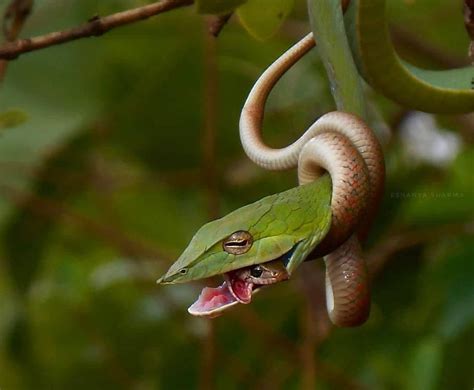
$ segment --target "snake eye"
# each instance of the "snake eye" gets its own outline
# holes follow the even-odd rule
[[[249,232],[245,231],[236,231],[224,240],[222,245],[224,250],[228,253],[238,255],[246,253],[251,247],[253,243],[253,237]]]
[[[179,272],[182,276],[183,275],[187,274],[187,270],[188,272],[187,268],[183,268],[179,270]]]
[[[258,265],[254,267],[250,270],[250,275],[253,277],[258,278],[262,275],[263,271],[262,267],[259,265]]]

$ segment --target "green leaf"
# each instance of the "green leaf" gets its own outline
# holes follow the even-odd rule
[[[27,121],[28,117],[28,115],[24,112],[20,110],[15,109],[11,109],[0,114],[0,130],[14,127],[18,126]]]
[[[248,0],[197,0],[196,2],[197,12],[203,14],[221,14],[230,12],[247,1]]]
[[[251,35],[260,40],[265,40],[272,36],[280,27],[293,8],[294,0],[250,0],[236,11],[242,24]]]

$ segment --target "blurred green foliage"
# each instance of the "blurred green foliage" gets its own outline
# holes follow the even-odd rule
[[[238,8],[237,13],[240,21],[250,34],[256,38],[262,40],[268,39],[270,37],[276,32],[285,20],[291,11],[294,5],[294,0],[248,0],[245,4]],[[265,9],[265,13],[261,11]]]
[[[196,8],[199,13],[206,14],[222,14],[227,12],[231,12],[244,3],[249,0],[196,0]]]
[[[0,130],[14,127],[18,126],[23,123],[27,120],[27,114],[19,110],[11,109],[10,110],[0,113]]]
[[[389,126],[377,126],[385,148],[388,173],[385,200],[367,250],[370,268],[374,271],[372,316],[367,324],[357,329],[328,329],[322,292],[321,263],[307,262],[294,280],[262,291],[250,306],[240,307],[211,322],[189,316],[185,310],[199,294],[199,284],[157,287],[154,280],[174,261],[198,227],[210,219],[213,211],[221,215],[261,197],[296,185],[295,173],[267,173],[249,163],[241,149],[237,130],[240,109],[254,81],[266,66],[309,29],[304,2],[297,2],[277,34],[263,43],[250,36],[235,17],[217,39],[216,70],[206,77],[210,41],[202,18],[193,7],[170,12],[144,22],[117,29],[99,38],[85,39],[28,54],[10,63],[0,90],[0,127],[11,127],[0,136],[0,250],[0,389],[165,388],[273,388],[456,389],[473,387],[474,335],[473,159],[473,116],[436,117],[436,128],[427,124],[428,138],[417,145],[435,156],[428,161],[407,148],[406,126],[413,114],[368,91],[370,102]],[[465,61],[468,42],[459,8],[450,1],[390,0],[388,9],[398,48],[410,61],[438,68],[441,60]],[[284,77],[270,98],[265,119],[266,139],[273,145],[284,145],[294,139],[319,115],[335,108],[316,49]],[[96,14],[102,15],[147,3],[139,0],[60,2],[49,0],[38,2],[21,35],[31,36],[76,25]],[[209,84],[216,83],[215,183],[214,189],[203,174],[205,115]],[[249,11],[251,0],[238,13],[244,24],[259,39],[273,34],[281,22],[268,21],[265,9]],[[459,141],[448,162],[435,164],[438,148],[430,148],[429,138],[450,133]],[[277,3],[289,12],[292,1]]]

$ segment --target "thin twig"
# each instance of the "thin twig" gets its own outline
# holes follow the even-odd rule
[[[208,19],[208,30],[211,35],[217,38],[223,28],[228,22],[232,16],[234,14],[232,13],[233,12],[222,15],[213,16]]]
[[[214,378],[216,357],[217,351],[216,352],[215,329],[215,324],[212,320],[208,319],[206,321],[206,333],[202,343],[201,358],[201,367],[199,381],[199,389],[206,390],[210,390],[214,388]]]
[[[314,323],[314,318],[312,318],[311,306],[307,303],[301,310],[301,331],[302,335],[301,340],[300,353],[302,376],[302,382],[301,389],[316,389],[316,376],[315,357],[317,349],[317,330]]]
[[[237,322],[249,329],[250,333],[255,333],[262,336],[262,340],[272,346],[272,349],[276,349],[285,353],[289,359],[298,360],[299,353],[298,346],[290,339],[287,336],[276,331],[272,325],[268,323],[257,314],[253,308],[249,306],[244,309],[230,313]]]
[[[207,214],[210,219],[214,219],[218,217],[219,211],[219,200],[217,184],[216,157],[216,143],[218,103],[217,96],[218,91],[217,78],[217,46],[215,41],[206,31],[204,34],[204,86],[203,103],[204,119],[201,141],[202,165],[203,184],[206,191],[207,209]]]
[[[204,114],[201,140],[201,150],[202,156],[201,165],[203,182],[203,186],[206,193],[207,213],[209,219],[215,219],[219,213],[219,196],[217,182],[216,144],[218,103],[217,96],[218,91],[217,80],[217,49],[215,40],[211,37],[205,29],[204,34],[204,71],[203,110]],[[216,370],[216,359],[215,322],[207,319],[207,333],[203,341],[199,388],[205,390],[209,390],[214,388],[214,374]]]
[[[367,387],[353,378],[347,376],[347,373],[336,367],[332,365],[320,360],[317,358],[315,358],[316,368],[321,377],[322,377],[328,382],[333,385],[332,388],[349,390],[365,390]]]
[[[4,35],[8,41],[14,41],[19,35],[27,19],[31,12],[33,5],[33,0],[12,0],[8,7],[6,9],[4,14],[2,26]],[[8,61],[4,60],[0,60],[0,82],[2,82],[5,76],[8,65]]]
[[[267,390],[282,389],[286,388],[285,383],[296,370],[298,365],[295,360],[291,360],[292,365],[283,360],[273,359],[271,361],[267,359],[264,364],[260,373],[257,373],[256,378],[251,382],[252,386],[246,387],[255,390]],[[273,351],[271,345],[266,346],[268,351]]]
[[[3,19],[3,31],[4,35],[8,41],[12,41],[17,38],[28,16],[31,12],[33,5],[33,0],[12,0],[8,7],[6,8]]]
[[[75,40],[88,37],[100,36],[114,28],[147,19],[158,14],[181,7],[190,5],[195,1],[191,0],[164,0],[158,2],[113,14],[103,17],[93,17],[85,24],[66,30],[49,33],[44,35],[26,39],[22,39],[7,43],[2,47],[0,47],[0,59],[14,59],[24,53],[33,51]]]
[[[320,268],[316,268],[314,264],[302,264],[305,269],[300,274],[301,287],[307,300],[308,309],[303,320],[307,321],[301,346],[301,360],[303,372],[303,388],[314,388],[315,373],[341,388],[354,389],[363,389],[362,385],[330,365],[319,360],[315,356],[314,351],[321,342],[328,338],[333,328],[328,319],[325,307],[324,279]],[[396,234],[392,234],[370,249],[366,255],[369,273],[372,279],[381,272],[386,263],[398,252],[444,237],[456,235],[474,235],[474,221],[449,224]],[[252,323],[252,329],[262,334],[269,332],[260,325],[259,328]],[[272,342],[271,335],[267,335]]]
[[[464,16],[465,26],[471,40],[468,51],[468,54],[471,60],[471,64],[474,64],[474,0],[465,0],[464,9]]]
[[[310,311],[309,315],[313,322],[313,326],[316,332],[316,341],[318,344],[327,339],[332,328],[326,309],[325,289],[324,280],[324,271],[311,262],[312,263],[303,263],[302,268],[303,272],[300,272],[299,277],[299,286],[307,302],[307,306]]]
[[[264,320],[250,307],[246,308],[233,313],[233,317],[251,334],[257,334],[259,340],[265,344],[266,350],[277,351],[282,352],[280,356],[290,362],[290,369],[300,368],[302,364],[300,349],[301,347],[291,340],[286,335],[275,330],[273,326]],[[364,387],[353,378],[347,377],[344,373],[333,367],[329,364],[316,360],[317,369],[320,376],[329,382],[336,384],[344,384],[335,388],[360,389]],[[262,377],[262,383],[268,383],[273,384],[273,375],[266,375]],[[280,372],[280,374],[287,375],[288,373]],[[255,388],[261,388],[260,384]],[[270,388],[279,388],[275,387],[270,386]],[[318,340],[319,343],[324,340]],[[271,379],[265,380],[267,378]]]
[[[23,192],[4,185],[0,185],[0,195],[7,199],[19,207],[27,207],[33,214],[46,218],[63,218],[63,220],[98,237],[116,247],[125,254],[134,257],[139,257],[165,260],[170,258],[171,256],[144,242],[135,239],[109,225],[104,224],[79,213],[60,202],[50,199],[42,198],[36,195]]]
[[[438,239],[455,235],[474,235],[474,221],[466,221],[459,223],[455,223],[432,227],[415,231],[409,231],[397,234],[393,234],[382,240],[368,251],[366,256],[368,265],[369,273],[372,278],[381,271],[385,264],[389,261],[392,256],[401,251]]]

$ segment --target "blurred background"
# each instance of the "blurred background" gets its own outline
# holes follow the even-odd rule
[[[324,271],[321,261],[306,262],[291,281],[267,288],[249,305],[238,307],[211,321],[190,316],[185,309],[196,299],[203,284],[157,286],[154,281],[170,266],[202,224],[248,203],[296,185],[296,172],[274,173],[257,168],[244,156],[238,136],[238,117],[245,98],[259,74],[290,45],[309,31],[305,2],[297,0],[281,27],[271,19],[271,2],[238,16],[234,15],[216,40],[208,34],[208,20],[190,7],[165,13],[149,20],[113,30],[103,36],[76,41],[24,55],[9,64],[0,91],[0,389],[157,389],[191,388],[452,389],[471,389],[474,384],[474,330],[473,161],[474,116],[436,116],[410,111],[392,103],[367,88],[372,123],[385,149],[387,180],[384,202],[366,250],[373,287],[373,306],[369,322],[357,329],[334,329],[327,320],[324,293]],[[461,1],[388,0],[388,11],[398,52],[415,64],[438,69],[467,65],[468,37],[464,28]],[[324,71],[315,49],[282,79],[270,98],[265,117],[265,137],[272,146],[284,146],[299,136],[318,116],[335,108]],[[29,37],[78,25],[95,15],[105,15],[148,3],[140,0],[37,1],[20,35]],[[4,12],[10,1],[0,0],[0,12]],[[218,285],[218,279],[205,283]]]

